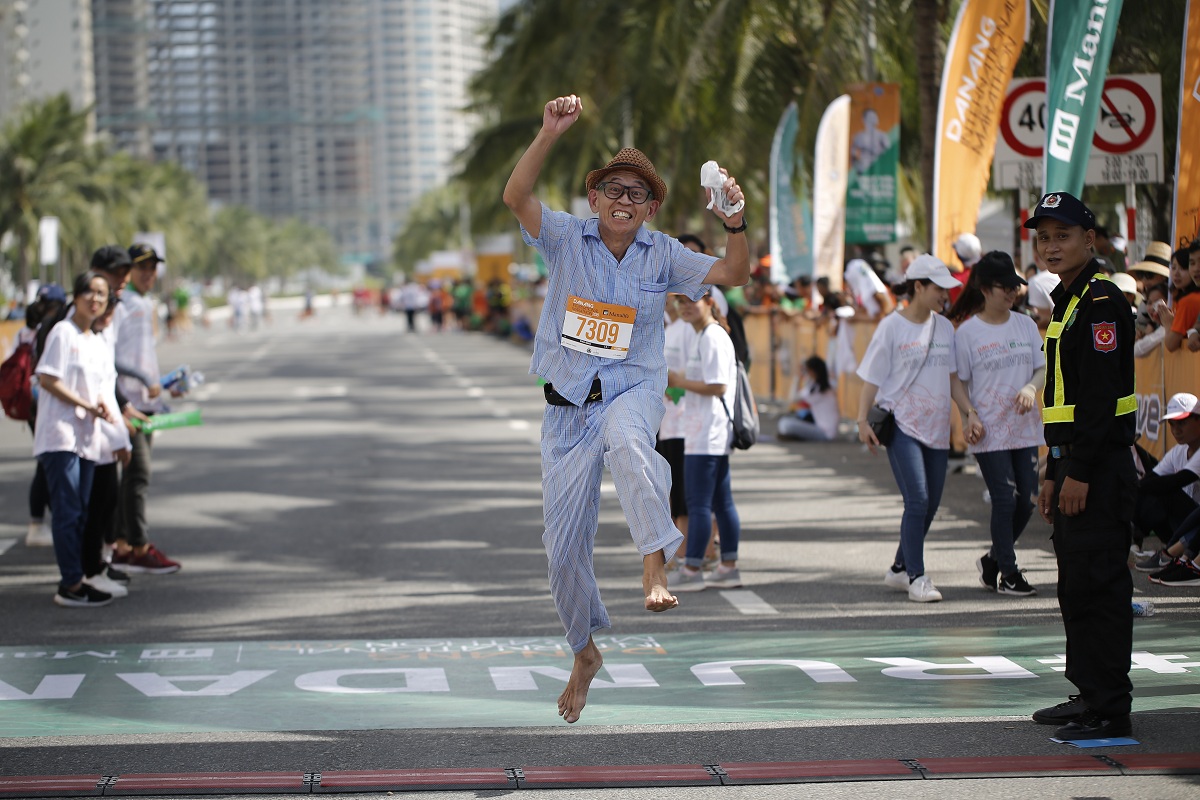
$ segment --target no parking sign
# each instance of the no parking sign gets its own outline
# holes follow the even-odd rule
[[[1112,185],[1162,182],[1164,160],[1161,106],[1161,77],[1157,75],[1123,75],[1109,77],[1106,81],[1086,176],[1087,185]],[[1015,79],[1010,83],[1001,116],[993,163],[993,184],[996,189],[1024,189],[1041,193],[1047,110],[1045,79]]]

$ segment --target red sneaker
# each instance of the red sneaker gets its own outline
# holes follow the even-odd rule
[[[139,555],[134,551],[130,551],[122,562],[118,562],[116,553],[114,555],[113,564],[126,573],[168,574],[175,573],[181,569],[181,565],[166,556],[151,543],[145,552]]]

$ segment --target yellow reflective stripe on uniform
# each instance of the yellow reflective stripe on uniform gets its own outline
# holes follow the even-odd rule
[[[1047,331],[1047,340],[1054,339],[1059,339],[1067,321],[1069,321],[1083,295],[1087,294],[1088,288],[1086,285],[1081,295],[1072,297],[1063,315],[1063,320],[1051,323]],[[1054,402],[1052,408],[1060,408],[1064,406],[1065,400],[1065,391],[1063,384],[1061,366],[1060,349],[1057,344],[1055,348],[1054,371]]]
[[[1056,344],[1054,358],[1054,405],[1043,408],[1042,417],[1044,423],[1073,422],[1075,405],[1065,405],[1065,390],[1063,386],[1060,347]],[[1087,294],[1089,286],[1085,286],[1083,291],[1080,295],[1072,297],[1060,321],[1054,321],[1047,327],[1046,340],[1059,339],[1082,297]],[[1137,411],[1137,402],[1135,394],[1118,399],[1114,416],[1120,416]],[[1107,276],[1097,273],[1093,279],[1108,280]]]
[[[1074,422],[1075,405],[1063,405],[1042,409],[1043,423]],[[1119,416],[1136,412],[1137,408],[1137,399],[1135,394],[1120,398],[1116,403],[1115,416]]]

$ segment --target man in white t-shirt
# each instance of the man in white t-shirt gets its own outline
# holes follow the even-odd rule
[[[844,276],[845,284],[853,295],[855,304],[870,320],[877,321],[894,309],[895,304],[884,283],[865,260],[857,258],[847,263]]]
[[[117,362],[131,365],[144,376],[146,382],[123,375],[118,382],[118,388],[141,415],[150,416],[167,410],[161,395],[161,379],[156,352],[155,324],[157,311],[153,295],[160,258],[154,249],[144,244],[134,244],[128,251],[133,266],[129,285],[120,297],[122,313],[116,335],[115,353]],[[138,430],[131,432],[131,454],[129,463],[122,470],[112,565],[122,572],[141,574],[172,574],[181,568],[179,563],[169,558],[149,541],[146,506],[151,474],[151,434]]]
[[[1033,317],[1039,328],[1044,331],[1050,323],[1054,305],[1051,293],[1060,283],[1058,276],[1050,272],[1034,252],[1034,259],[1037,266],[1037,273],[1029,279],[1026,303],[1033,313]]]
[[[972,269],[981,259],[983,254],[981,241],[974,233],[966,232],[959,235],[952,244],[952,248],[961,265],[951,263],[947,265],[959,283],[959,287],[950,289],[950,299],[951,305],[956,301],[963,288],[969,282]]]
[[[1137,570],[1152,573],[1151,580],[1157,582],[1169,581],[1176,577],[1182,580],[1196,579],[1196,583],[1169,583],[1165,585],[1200,585],[1200,571],[1193,562],[1200,539],[1200,499],[1200,400],[1191,393],[1179,393],[1171,396],[1162,419],[1168,422],[1173,438],[1178,442],[1139,484],[1135,524],[1142,531],[1154,531],[1167,546],[1136,564]]]

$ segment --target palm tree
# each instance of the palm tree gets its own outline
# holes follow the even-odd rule
[[[111,199],[113,189],[97,173],[96,167],[101,158],[100,148],[86,144],[87,112],[73,110],[65,93],[39,103],[28,104],[0,133],[0,231],[10,232],[15,240],[20,280],[23,286],[30,278],[30,264],[37,244],[39,220],[44,216],[57,216],[60,220],[60,238],[63,250],[69,257],[83,251],[94,241],[98,218],[95,206]]]

